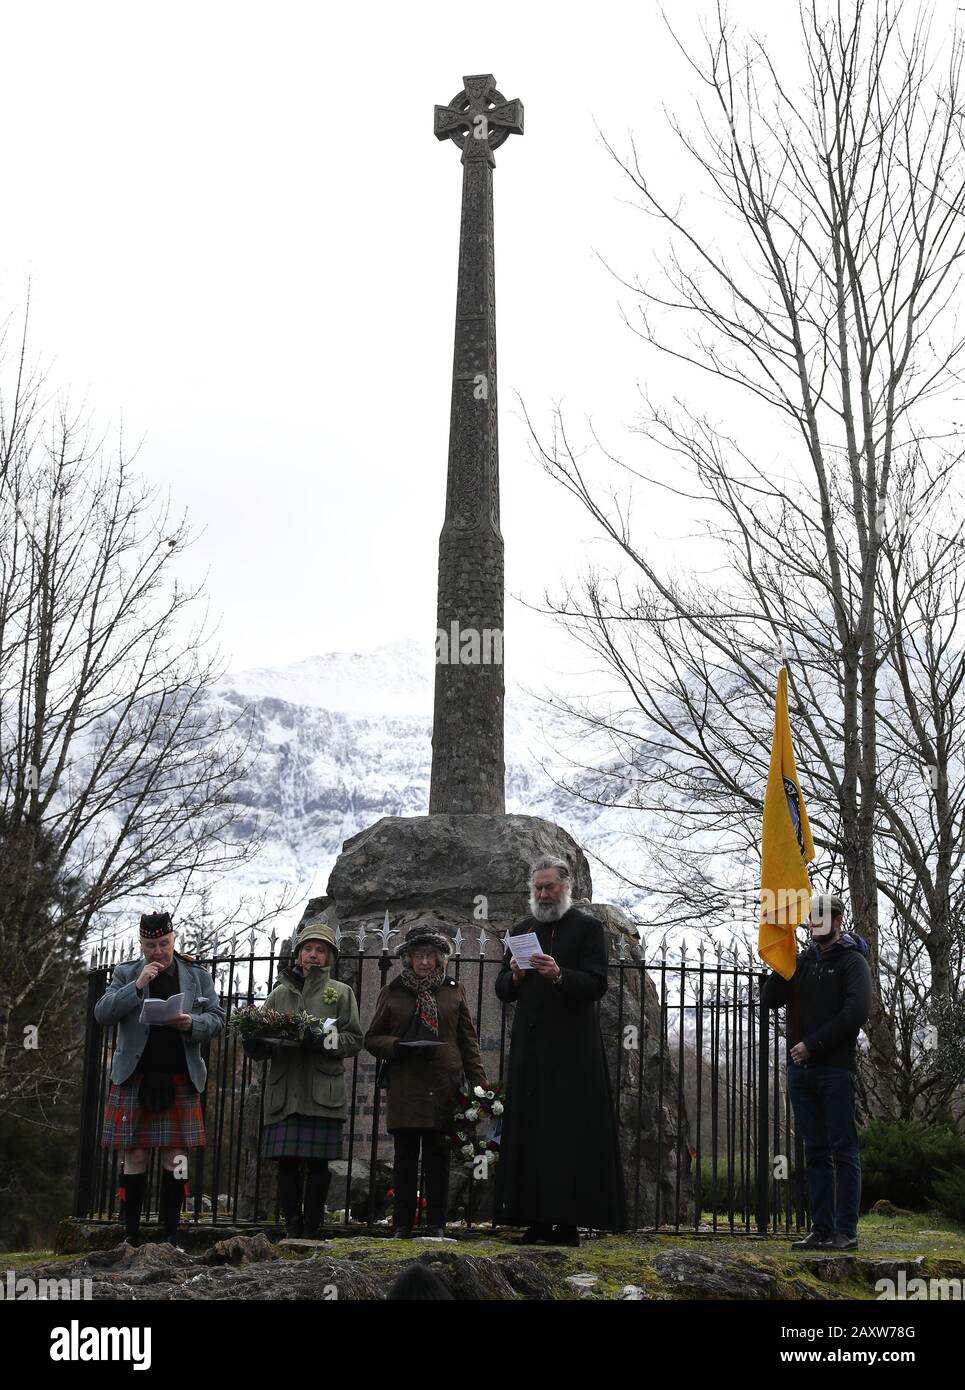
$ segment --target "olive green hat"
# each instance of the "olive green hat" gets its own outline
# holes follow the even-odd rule
[[[299,951],[304,944],[311,941],[315,941],[328,945],[332,950],[336,959],[340,956],[334,928],[329,925],[325,918],[312,918],[300,926],[294,945],[293,953],[296,958]]]

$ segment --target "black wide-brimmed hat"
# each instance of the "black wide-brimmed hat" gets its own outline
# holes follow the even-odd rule
[[[452,952],[452,941],[436,925],[432,919],[423,919],[410,926],[403,941],[396,950],[396,956],[409,954],[416,945],[430,945],[447,958]]]
[[[142,914],[140,920],[139,935],[141,939],[155,939],[173,932],[173,924],[169,913],[164,912],[149,914]]]

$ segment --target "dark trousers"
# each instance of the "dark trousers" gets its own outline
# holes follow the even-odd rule
[[[861,1185],[860,1153],[855,1118],[856,1076],[846,1068],[810,1063],[802,1067],[788,1062],[788,1090],[797,1129],[804,1143],[813,1230],[829,1235],[838,1233],[856,1237]]]
[[[426,1224],[430,1226],[444,1226],[447,1218],[449,1175],[449,1147],[444,1131],[411,1128],[393,1130],[394,1156],[395,1226],[411,1230],[414,1223],[416,1211],[420,1142],[421,1143],[427,1202]]]
[[[325,1203],[331,1179],[328,1159],[301,1159],[293,1157],[277,1158],[279,1178],[279,1197],[288,1235],[315,1236],[325,1219]]]

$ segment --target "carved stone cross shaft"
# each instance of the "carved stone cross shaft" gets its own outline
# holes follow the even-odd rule
[[[464,77],[464,89],[446,106],[435,107],[434,133],[440,140],[449,138],[462,149],[463,180],[446,506],[439,548],[436,659],[429,814],[505,813],[503,633],[504,589],[503,542],[499,526],[499,502],[494,255],[493,250],[493,152],[510,134],[523,132],[523,108],[519,100],[505,101],[490,74]]]

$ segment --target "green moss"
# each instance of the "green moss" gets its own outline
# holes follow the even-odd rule
[[[564,1299],[581,1299],[581,1291],[566,1282],[569,1277],[580,1274],[594,1274],[600,1281],[592,1287],[591,1296],[597,1299],[618,1298],[624,1287],[631,1284],[646,1288],[654,1294],[660,1293],[660,1282],[652,1266],[652,1254],[647,1258],[646,1252],[650,1244],[631,1237],[606,1237],[587,1241],[579,1248],[557,1247],[563,1258],[551,1265],[540,1259],[540,1250],[533,1253],[546,1272],[554,1289]]]
[[[826,1301],[876,1299],[870,1266],[879,1259],[924,1257],[920,1272],[923,1278],[961,1275],[957,1262],[965,1260],[965,1231],[954,1229],[951,1223],[931,1225],[918,1214],[909,1220],[869,1217],[860,1222],[858,1264],[853,1276],[831,1283],[814,1274],[814,1256],[804,1256],[792,1250],[790,1237],[627,1235],[585,1239],[580,1247],[515,1247],[508,1236],[460,1239],[442,1246],[358,1234],[330,1239],[321,1247],[275,1247],[278,1254],[288,1258],[307,1258],[317,1252],[330,1259],[375,1260],[401,1264],[437,1248],[475,1258],[511,1259],[524,1254],[540,1266],[556,1298],[562,1301],[618,1300],[625,1286],[636,1285],[653,1301],[674,1301],[688,1296],[665,1286],[653,1265],[659,1254],[686,1249],[713,1257],[725,1256],[749,1271],[767,1274],[776,1281],[771,1298],[797,1300],[808,1295]],[[594,1274],[599,1281],[585,1292],[567,1283],[568,1276]]]
[[[33,1265],[75,1260],[79,1257],[75,1254],[57,1255],[51,1250],[39,1250],[26,1252],[6,1252],[0,1255],[0,1269],[13,1269],[29,1267]]]

